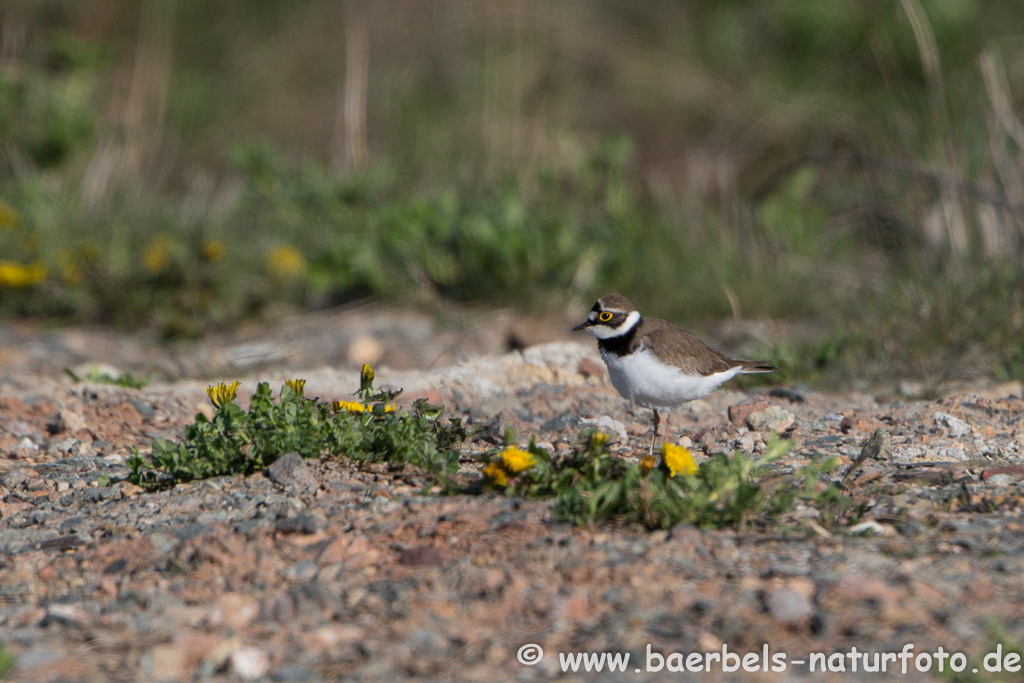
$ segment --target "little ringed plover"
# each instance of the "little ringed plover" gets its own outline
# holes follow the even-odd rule
[[[599,299],[592,308],[586,321],[574,327],[574,331],[586,329],[597,339],[600,353],[607,366],[611,383],[623,398],[653,411],[654,431],[649,453],[653,454],[660,422],[659,408],[668,411],[686,402],[707,396],[725,382],[738,374],[772,372],[774,368],[760,361],[732,359],[713,349],[693,335],[663,320],[642,316],[628,299],[617,294],[610,294]],[[670,415],[666,413],[666,431]]]

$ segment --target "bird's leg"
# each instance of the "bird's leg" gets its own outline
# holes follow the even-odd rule
[[[672,443],[671,430],[670,424],[671,418],[671,411],[666,411],[665,420],[664,439],[662,440],[666,443]]]
[[[651,444],[649,451],[649,455],[653,457],[655,443],[656,443],[658,435],[658,430],[660,422],[660,416],[657,410],[652,408],[654,421],[654,431]]]

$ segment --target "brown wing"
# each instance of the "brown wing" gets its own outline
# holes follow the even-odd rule
[[[732,360],[710,347],[695,336],[663,320],[644,317],[638,335],[641,344],[645,345],[662,361],[675,365],[687,373],[698,373],[703,376],[725,371],[740,365],[747,367],[748,361]]]

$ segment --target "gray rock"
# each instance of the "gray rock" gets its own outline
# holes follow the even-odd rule
[[[314,491],[318,485],[316,478],[303,459],[295,451],[279,457],[266,471],[266,476],[279,485],[291,491],[304,493]]]
[[[804,443],[804,447],[808,449],[829,449],[841,445],[843,440],[841,436],[828,435],[812,439],[810,439]],[[817,431],[824,431],[824,428],[823,428]]]
[[[603,416],[596,418],[584,419],[579,422],[578,426],[580,430],[591,428],[616,437],[619,443],[628,443],[628,436],[626,426],[623,422],[614,419],[607,416]]]
[[[773,619],[787,625],[795,625],[809,619],[814,614],[814,608],[810,599],[788,586],[784,586],[769,592],[764,599],[769,612]]]
[[[938,428],[945,428],[948,435],[954,438],[958,438],[971,434],[971,426],[965,421],[949,414],[940,412],[933,415],[933,423]]]
[[[139,398],[130,395],[127,400],[140,414],[144,419],[149,420],[155,417],[156,411],[152,404]]]
[[[62,408],[58,412],[54,419],[47,427],[51,433],[58,434],[68,432],[74,433],[81,429],[86,428],[86,423],[84,418],[79,412],[66,408]]]
[[[116,500],[121,498],[121,491],[111,486],[105,486],[103,487],[91,487],[84,489],[78,497],[81,502],[90,503],[99,503],[108,500]]]
[[[16,451],[21,450],[32,452],[38,451],[39,447],[32,439],[26,436],[19,439],[12,449]]]
[[[257,528],[266,524],[265,520],[252,518],[244,520],[238,523],[235,528],[236,532],[247,536],[255,532]]]
[[[877,460],[889,461],[893,459],[892,440],[890,434],[886,431],[882,429],[876,429],[871,436],[862,445],[862,449],[857,461],[862,461],[869,458]]]
[[[33,427],[27,422],[20,420],[15,420],[8,422],[5,426],[6,430],[15,436],[21,437],[30,436],[37,434]]]
[[[751,431],[764,432],[783,432],[794,424],[795,416],[790,412],[779,406],[769,406],[768,408],[750,414],[746,420],[747,425]]]
[[[145,538],[150,542],[158,558],[168,554],[173,551],[178,544],[179,540],[169,533],[162,531],[153,531],[145,534]]]
[[[14,489],[22,485],[31,479],[37,476],[35,472],[27,468],[13,468],[0,473],[0,484],[9,489]]]
[[[895,526],[897,530],[901,535],[911,537],[920,535],[926,532],[927,528],[925,525],[915,521],[908,520],[899,523]]]
[[[110,464],[101,457],[86,454],[86,455],[64,457],[57,461],[40,463],[36,468],[41,474],[50,473],[68,475],[78,475],[96,471],[107,472],[110,468]],[[77,443],[84,443],[74,439],[67,439],[59,443],[70,449],[74,449]]]
[[[580,418],[575,415],[566,414],[551,419],[545,422],[541,425],[540,430],[546,432],[558,432],[575,426],[580,423]]]
[[[194,522],[188,522],[182,525],[170,526],[166,529],[168,532],[179,540],[185,541],[198,536],[206,535],[212,532],[212,527],[205,524]]]
[[[955,447],[950,447],[946,448],[940,448],[936,450],[935,461],[940,462],[962,462],[967,460],[968,456],[963,448]]]
[[[71,437],[59,441],[51,442],[48,448],[48,454],[61,457],[66,457],[70,455],[72,450],[80,440]]]
[[[747,432],[736,439],[734,443],[734,448],[747,453],[751,453],[754,451],[755,441],[755,435],[751,432]]]
[[[286,533],[296,533],[311,534],[318,533],[327,528],[328,524],[326,517],[322,510],[315,510],[311,512],[304,512],[292,517],[280,520],[275,525],[276,530]]]

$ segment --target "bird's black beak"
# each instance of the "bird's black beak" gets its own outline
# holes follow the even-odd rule
[[[593,325],[593,323],[589,320],[588,320],[572,328],[572,331],[579,331],[584,329]]]

